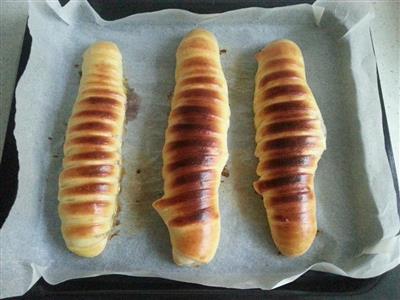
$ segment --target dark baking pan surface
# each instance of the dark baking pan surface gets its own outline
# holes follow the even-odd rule
[[[383,276],[367,279],[355,279],[321,272],[309,271],[295,281],[282,287],[272,290],[249,289],[245,290],[210,287],[158,278],[109,275],[90,278],[70,280],[53,286],[40,279],[24,296],[13,299],[123,299],[127,298],[174,299],[190,296],[195,299],[240,299],[244,297],[301,298],[305,296],[340,296],[360,294],[367,292],[379,283]],[[144,0],[130,1],[104,0],[88,0],[93,7],[105,20],[115,20],[136,13],[155,11],[163,9],[174,8],[185,9],[197,13],[219,13],[230,10],[256,6],[269,8],[304,3],[311,3],[315,1],[291,1],[221,0],[180,0],[148,1]],[[3,154],[0,167],[0,227],[4,222],[15,200],[18,184],[18,154],[13,133],[15,125],[15,96],[12,104]],[[29,57],[31,44],[31,36],[26,28],[17,77],[17,83],[25,68]],[[397,183],[396,173],[394,169],[392,153],[382,98],[381,101],[384,126],[385,141],[388,158],[392,168],[393,179]],[[62,5],[66,4],[69,0],[59,0]]]

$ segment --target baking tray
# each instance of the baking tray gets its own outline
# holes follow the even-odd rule
[[[385,275],[367,279],[355,279],[321,272],[309,271],[294,282],[273,290],[247,289],[231,289],[212,287],[180,282],[158,278],[125,276],[121,275],[108,275],[90,278],[70,280],[53,286],[41,279],[21,298],[38,299],[119,299],[127,297],[144,298],[171,298],[184,297],[190,295],[195,298],[236,299],[250,296],[255,297],[267,297],[279,298],[283,297],[326,296],[341,296],[365,293],[376,286]],[[95,0],[88,0],[92,7],[106,20],[115,20],[136,13],[147,12],[170,8],[185,9],[197,13],[219,13],[229,10],[255,6],[266,8],[304,3],[311,3],[315,1],[267,1],[223,0],[179,1],[175,0],[153,1],[123,1],[111,0],[107,1]],[[19,165],[15,139],[13,133],[15,125],[15,96],[14,94],[9,118],[4,148],[0,168],[0,226],[3,224],[13,204],[17,193]],[[385,147],[392,173],[398,201],[399,201],[399,192],[386,116],[382,96],[378,73],[378,83],[385,141]],[[17,83],[25,68],[30,54],[31,38],[28,27],[25,33],[17,76]],[[59,0],[62,5],[66,4],[69,0]]]

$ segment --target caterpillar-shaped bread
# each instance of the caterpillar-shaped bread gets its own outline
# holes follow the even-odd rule
[[[220,219],[218,201],[218,190],[220,183],[221,173],[228,158],[227,141],[227,133],[230,115],[227,86],[220,62],[219,48],[216,39],[211,33],[201,29],[197,29],[188,34],[182,41],[177,50],[177,58],[175,78],[176,84],[174,91],[163,153],[163,160],[164,196],[153,204],[154,208],[158,211],[168,228],[173,249],[173,259],[179,265],[195,266],[208,263],[214,256],[219,242],[220,230]]]
[[[126,91],[123,80],[122,57],[117,46],[110,42],[98,42],[89,47],[84,54],[79,92],[69,121],[65,139],[64,149],[63,170],[59,178],[59,213],[62,223],[62,232],[67,248],[79,256],[92,257],[101,253],[105,247],[111,231],[117,209],[117,197],[120,187],[119,183],[121,170],[121,147],[126,105]]]
[[[317,229],[316,220],[316,202],[314,190],[314,176],[318,162],[325,148],[325,139],[321,114],[306,79],[303,57],[300,49],[293,41],[281,40],[273,42],[256,55],[258,66],[255,89],[254,104],[256,135],[256,149],[255,154],[259,159],[257,173],[260,178],[254,184],[254,188],[263,198],[273,239],[281,253],[288,256],[296,256],[301,255],[309,249],[315,237]]]

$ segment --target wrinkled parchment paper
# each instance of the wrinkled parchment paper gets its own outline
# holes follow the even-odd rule
[[[377,94],[375,60],[370,42],[369,24],[372,14],[360,3],[353,4],[316,2],[314,6],[302,5],[274,9],[252,8],[211,15],[199,15],[180,10],[169,10],[135,15],[112,22],[102,20],[85,1],[71,1],[63,8],[55,1],[49,2],[30,2],[29,27],[33,40],[29,62],[16,90],[16,136],[20,165],[18,195],[9,217],[1,230],[1,297],[24,294],[42,275],[48,283],[55,284],[69,279],[107,274],[119,274],[160,277],[215,286],[272,289],[294,280],[309,269],[318,270],[360,278],[376,276],[400,264],[399,222],[393,184],[384,147],[380,106]],[[230,159],[228,163],[229,177],[223,177],[220,190],[220,204],[222,223],[221,241],[215,258],[209,265],[193,269],[177,267],[172,262],[168,232],[161,219],[151,207],[151,203],[162,195],[161,154],[169,109],[169,96],[174,86],[175,51],[183,36],[195,27],[203,27],[215,33],[221,48],[227,51],[220,56],[228,83],[232,113],[229,134]],[[256,167],[252,104],[253,89],[256,66],[254,54],[269,42],[281,38],[289,38],[298,43],[303,50],[309,83],[315,95],[327,127],[327,149],[320,162],[316,179],[319,233],[311,249],[301,258],[287,258],[279,255],[271,239],[261,198],[253,192],[252,183],[256,178]],[[62,148],[66,126],[78,89],[82,52],[96,40],[111,40],[118,44],[123,55],[125,76],[141,101],[137,118],[128,122],[123,147],[125,174],[122,180],[120,224],[102,256],[91,259],[80,258],[68,252],[61,237],[57,206],[57,185],[62,159]]]

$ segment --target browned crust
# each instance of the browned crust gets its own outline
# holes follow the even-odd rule
[[[316,213],[314,187],[314,173],[321,155],[325,147],[325,141],[322,130],[322,122],[319,111],[312,94],[305,80],[303,59],[299,48],[292,42],[284,40],[272,43],[257,55],[259,66],[256,78],[256,88],[254,105],[257,140],[256,155],[260,161],[256,172],[261,178],[253,184],[255,189],[263,197],[273,238],[281,253],[290,256],[297,256],[306,252],[313,242],[316,232]]]
[[[168,227],[173,248],[174,259],[177,264],[190,266],[208,263],[214,255],[218,244],[220,227],[218,203],[218,190],[222,169],[225,164],[227,156],[226,138],[229,121],[229,111],[226,82],[223,76],[219,60],[219,50],[215,40],[210,34],[202,30],[196,30],[184,39],[178,49],[177,58],[176,83],[163,152],[164,165],[163,169],[164,185],[164,196],[153,204],[154,208],[158,211]]]
[[[95,44],[85,52],[79,94],[69,121],[64,146],[63,170],[59,178],[59,213],[62,223],[62,231],[67,247],[73,252],[81,256],[92,257],[101,253],[106,245],[117,207],[117,195],[119,191],[120,165],[121,156],[120,150],[126,103],[126,93],[123,84],[121,55],[116,45],[106,42],[100,42]]]

